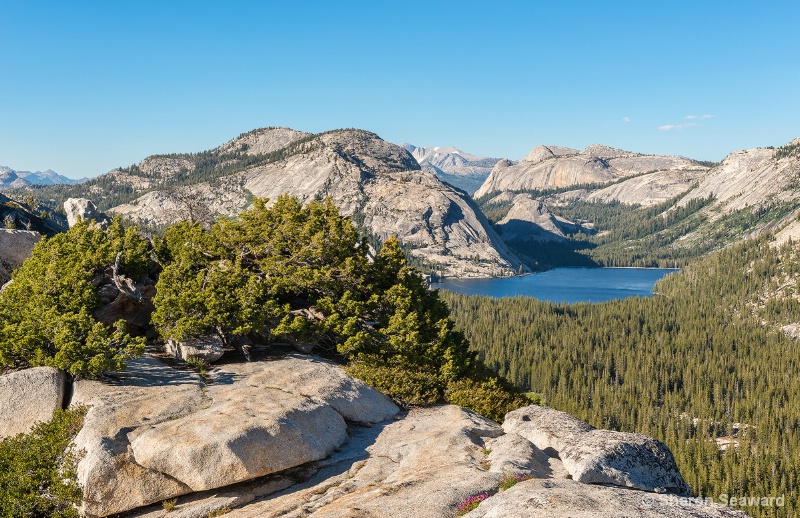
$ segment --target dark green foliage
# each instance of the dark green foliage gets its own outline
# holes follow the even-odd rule
[[[534,271],[544,271],[556,267],[596,267],[601,266],[592,259],[592,250],[596,245],[586,240],[570,239],[571,240],[545,242],[508,240],[506,242],[520,260]]]
[[[406,255],[395,238],[386,239],[373,263],[367,260],[367,248],[350,220],[342,217],[330,200],[312,202],[304,207],[293,197],[282,196],[269,208],[265,199],[255,199],[253,208],[241,214],[237,221],[220,221],[208,231],[196,224],[182,223],[172,227],[155,243],[159,261],[165,265],[158,282],[153,321],[164,338],[182,339],[214,332],[229,342],[242,335],[258,340],[310,342],[348,362],[350,372],[407,404],[442,402],[449,384],[474,377],[475,387],[492,400],[484,406],[495,417],[524,402],[509,386],[481,372],[464,336],[453,328],[448,309],[435,291],[428,290],[419,274],[407,264]],[[463,383],[451,391],[456,399],[475,406],[481,396],[465,396]]]
[[[775,330],[774,326],[800,321],[800,302],[795,298],[800,267],[800,249],[794,245],[775,250],[764,238],[737,245],[697,262],[656,284],[656,297],[630,299],[599,304],[553,304],[522,297],[505,299],[470,297],[444,292],[441,297],[450,304],[452,316],[489,367],[521,387],[543,394],[551,406],[572,413],[596,426],[649,434],[665,442],[672,449],[682,473],[696,495],[786,495],[787,508],[778,510],[782,516],[795,514],[800,468],[800,404],[795,396],[800,392],[800,345]],[[742,446],[720,453],[712,439],[735,433]],[[755,515],[770,516],[770,509],[749,509]]]
[[[513,251],[535,271],[560,266],[599,266],[618,267],[623,266],[671,268],[684,266],[694,259],[704,256],[744,237],[756,229],[780,220],[800,206],[798,201],[770,202],[725,214],[710,223],[708,211],[713,201],[712,197],[692,199],[680,206],[681,195],[657,205],[645,207],[614,202],[605,203],[574,201],[550,205],[550,209],[558,215],[572,221],[592,224],[591,230],[584,225],[583,230],[569,232],[567,241],[535,242],[508,241]],[[510,210],[510,202],[503,204],[485,204],[484,211]]]
[[[352,373],[359,373],[369,383],[409,403],[432,403],[442,399],[444,390],[448,383],[462,377],[474,367],[474,354],[470,353],[468,344],[460,332],[454,331],[448,308],[439,298],[437,292],[428,290],[419,275],[406,264],[405,256],[396,239],[392,238],[385,242],[368,274],[367,289],[371,295],[364,315],[370,322],[369,328],[363,329],[348,337],[339,347],[339,351],[352,359]]]
[[[68,445],[82,426],[85,409],[67,410],[57,410],[50,422],[36,424],[30,432],[0,441],[0,516],[40,518],[54,517],[69,518],[79,516],[75,506],[81,499],[81,490],[76,479],[76,466],[80,454]]]
[[[159,278],[153,320],[164,338],[183,339],[215,331],[227,340],[239,335],[260,334],[267,337],[282,335],[295,339],[313,340],[325,344],[328,338],[352,324],[361,302],[356,297],[367,264],[365,252],[357,246],[357,234],[350,221],[340,216],[331,201],[314,202],[303,208],[295,198],[285,196],[279,198],[273,207],[267,208],[265,200],[256,199],[252,209],[241,214],[239,221],[220,221],[208,231],[195,224],[182,223],[170,228],[156,246],[160,261],[166,265]],[[314,323],[290,311],[313,307],[329,316],[335,313],[336,318]]]
[[[105,231],[82,221],[68,231],[37,243],[31,256],[12,276],[13,282],[0,295],[0,368],[16,368],[41,365],[52,366],[66,371],[75,376],[92,377],[104,371],[122,369],[126,358],[142,353],[144,340],[128,336],[123,321],[118,322],[114,329],[109,329],[94,318],[92,313],[101,305],[92,282],[93,277],[115,263],[118,253],[120,258],[120,271],[131,277],[140,277],[150,269],[150,259],[147,241],[141,238],[135,228],[124,228],[117,219]]]
[[[700,244],[683,245],[679,240],[696,229],[707,220],[701,210],[712,202],[713,198],[700,198],[689,201],[683,206],[676,206],[682,196],[678,196],[661,204],[650,207],[642,207],[623,204],[618,202],[596,203],[577,201],[558,207],[558,214],[568,219],[593,222],[595,232],[591,234],[576,234],[573,238],[592,244],[584,249],[595,263],[605,266],[674,267],[684,265],[688,259],[701,256],[723,244],[713,240]]]

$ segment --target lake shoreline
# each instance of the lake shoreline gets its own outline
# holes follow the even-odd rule
[[[655,283],[666,275],[680,271],[674,268],[606,267],[563,267],[521,276],[487,279],[446,279],[431,285],[435,289],[442,289],[467,295],[482,295],[497,298],[526,296],[549,302],[566,303],[588,302],[593,303],[635,297],[652,297]]]

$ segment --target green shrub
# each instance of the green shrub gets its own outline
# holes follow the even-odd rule
[[[448,402],[467,408],[483,416],[498,422],[502,422],[506,413],[532,403],[528,399],[498,378],[491,377],[481,380],[467,377],[449,383],[445,392],[445,397]]]
[[[75,410],[55,411],[52,421],[36,424],[30,432],[0,441],[0,516],[15,517],[77,517],[78,513],[74,505],[80,501],[81,491],[76,478],[76,466],[80,456],[68,445],[82,426],[85,409],[80,408]]]
[[[177,503],[177,498],[171,498],[173,499],[169,499],[162,501],[162,507],[164,511],[168,513],[174,510],[175,507]]]
[[[180,340],[213,332],[221,334],[226,339],[239,335],[287,336],[314,342],[336,342],[330,335],[345,331],[343,326],[354,327],[354,317],[361,309],[360,302],[354,295],[359,289],[367,263],[366,250],[358,244],[356,231],[349,220],[340,216],[333,203],[315,201],[304,207],[294,198],[281,195],[272,207],[267,207],[266,200],[256,198],[252,209],[242,213],[237,221],[220,221],[208,231],[196,224],[182,223],[171,227],[156,245],[157,254],[164,268],[158,282],[153,319],[162,337]],[[289,314],[290,310],[315,306],[328,311],[325,322],[306,322]],[[340,301],[350,304],[345,308]]]
[[[126,358],[141,354],[145,340],[129,336],[121,320],[111,330],[93,318],[93,312],[101,306],[92,279],[120,259],[120,272],[135,278],[144,275],[150,269],[149,243],[133,228],[123,228],[118,218],[105,230],[81,221],[67,232],[48,239],[44,238],[35,246],[32,255],[12,276],[13,282],[0,293],[0,368],[15,368],[46,365],[64,370],[75,376],[92,377],[104,371],[123,369]]]
[[[438,403],[441,399],[441,380],[437,377],[423,371],[415,371],[396,366],[392,367],[375,363],[369,364],[353,363],[346,370],[352,376],[360,379],[380,391],[390,395],[404,404],[413,405],[420,405]]]

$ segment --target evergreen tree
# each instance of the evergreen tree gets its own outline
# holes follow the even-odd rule
[[[119,321],[110,329],[95,319],[92,313],[101,306],[93,280],[119,258],[120,271],[132,277],[140,277],[150,269],[149,245],[133,227],[124,228],[118,218],[113,223],[106,230],[82,221],[67,232],[50,238],[43,238],[34,248],[32,255],[12,276],[12,283],[0,293],[0,367],[13,368],[46,365],[64,370],[75,376],[92,377],[106,371],[123,369],[126,358],[142,354],[145,339],[131,337],[125,330],[124,321]]]

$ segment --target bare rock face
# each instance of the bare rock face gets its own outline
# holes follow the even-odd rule
[[[507,241],[560,241],[565,239],[564,228],[577,227],[574,223],[567,221],[552,214],[546,205],[541,200],[535,199],[531,194],[518,194],[512,197],[512,207],[504,218],[497,223],[502,232],[503,239]],[[508,195],[512,193],[504,193],[498,197]]]
[[[639,154],[594,144],[581,151],[555,146],[538,146],[517,164],[509,166],[495,167],[482,186],[476,191],[475,196],[480,197],[494,192],[528,190],[542,190],[589,184],[597,184],[608,183],[636,175],[650,172],[706,169],[695,161],[682,157]]]
[[[457,515],[459,505],[477,494],[486,498],[468,517],[545,517],[690,516],[698,518],[742,517],[746,514],[716,504],[697,501],[673,494],[648,493],[623,487],[581,483],[572,479],[564,461],[548,455],[520,434],[505,431],[499,425],[460,407],[449,405],[413,409],[390,420],[348,428],[347,437],[331,455],[282,472],[221,488],[181,496],[169,513],[157,504],[134,512],[138,518],[199,517],[222,513],[233,518],[296,517],[312,515],[320,518],[406,516],[433,518]],[[261,425],[291,437],[304,445],[317,430],[318,423],[308,422],[324,401],[332,401],[325,387],[354,386],[339,369],[321,371],[315,359],[301,365],[293,357],[237,367],[231,370],[214,370],[217,381],[206,389],[212,402],[199,412],[126,431],[137,460],[157,470],[165,470],[196,487],[216,485],[249,462],[266,464],[278,461],[274,455],[293,449],[263,451],[259,443],[250,444],[258,434],[236,435],[241,420],[248,421],[253,414],[261,417]],[[552,440],[562,425],[566,437],[601,432],[578,420],[547,408],[539,412],[523,409],[511,415],[506,427],[534,423],[540,426],[551,424]],[[303,395],[294,388],[304,390],[307,398],[295,408],[304,414],[304,439],[296,438],[300,430],[291,428],[292,419],[280,409],[285,418],[272,425],[272,412],[259,412],[259,406],[296,407],[292,400]],[[233,396],[253,398],[253,406],[226,408],[229,428],[221,426],[222,420],[190,421],[214,411],[217,403],[233,402]],[[271,404],[255,395],[264,391],[268,382],[286,388]],[[333,407],[336,414],[350,421],[353,406],[348,403]],[[504,492],[499,486],[513,474],[521,481]],[[370,414],[375,419],[391,415],[396,409]],[[252,388],[240,393],[231,388],[238,383]],[[620,450],[617,466],[631,453]],[[209,437],[219,434],[226,439],[215,442]],[[189,447],[197,443],[208,443],[209,448]],[[596,441],[616,440],[598,435]],[[245,407],[254,414],[240,413]],[[298,458],[313,450],[304,449]],[[281,441],[276,434],[270,441]]]
[[[576,481],[591,484],[606,484],[662,493],[670,493],[688,495],[689,489],[678,470],[673,457],[666,445],[646,435],[605,430],[593,430],[580,436],[579,440],[560,451],[559,456],[567,470]]]
[[[594,429],[591,425],[566,413],[547,407],[533,405],[515,410],[507,414],[503,423],[503,430],[508,433],[515,433],[525,438],[549,455],[554,456],[560,451],[573,443],[575,439]]]
[[[66,380],[64,372],[51,367],[35,367],[0,376],[0,439],[22,433],[27,433],[35,422],[49,421],[53,416],[54,411],[61,408],[64,403]]]
[[[345,419],[366,423],[376,423],[394,416],[399,409],[386,398],[361,382],[348,377],[337,367],[321,360],[292,355],[271,361],[223,365],[211,371],[212,383],[204,388],[197,374],[172,369],[151,356],[130,361],[128,370],[119,374],[117,382],[77,381],[72,404],[90,406],[83,428],[75,440],[75,445],[86,452],[78,467],[78,478],[84,489],[82,512],[90,517],[114,514],[189,493],[228,485],[325,458],[348,439]]]
[[[503,425],[505,430],[520,435],[550,455],[558,456],[566,469],[575,481],[593,484],[608,484],[661,493],[688,494],[688,486],[682,478],[671,453],[663,443],[645,435],[602,430],[598,430],[570,415],[550,408],[535,406],[528,406],[509,413]]]
[[[457,505],[473,494],[493,490],[502,478],[501,474],[483,470],[479,467],[485,456],[482,450],[483,440],[502,435],[502,430],[495,423],[455,406],[439,407],[413,410],[401,420],[355,431],[350,441],[329,459],[310,466],[317,473],[305,483],[261,502],[254,502],[231,511],[230,517],[263,517],[312,515],[322,517],[360,516],[371,517],[414,515],[419,518],[452,516]]]
[[[146,177],[161,178],[168,178],[182,171],[190,171],[194,170],[195,166],[193,162],[184,158],[157,155],[144,159],[139,165],[139,169]]]
[[[37,232],[20,230],[0,229],[0,287],[10,280],[12,271],[20,266],[31,255],[34,245],[41,239],[41,235]]]
[[[747,516],[717,504],[698,505],[687,498],[586,484],[571,480],[558,459],[549,457],[518,434],[504,432],[494,423],[454,405],[413,409],[400,420],[353,430],[349,441],[329,458],[303,466],[311,475],[308,480],[283,490],[274,488],[282,481],[278,478],[266,478],[261,487],[248,486],[219,495],[210,493],[197,495],[196,503],[189,501],[173,510],[183,516],[198,516],[210,509],[232,508],[226,516],[245,518],[312,515],[321,518],[350,516],[367,517],[400,516],[430,517],[455,516],[459,505],[472,496],[486,494],[486,500],[467,516],[506,518],[541,516],[548,517],[689,516],[700,518]],[[498,486],[511,473],[532,478],[500,492]],[[141,517],[161,516],[155,509]],[[197,513],[191,514],[194,505]]]
[[[362,213],[365,217],[365,222],[381,239],[393,235],[412,246],[411,254],[432,263],[441,264],[446,275],[461,277],[477,277],[502,276],[517,271],[521,263],[511,252],[471,199],[458,191],[442,184],[431,174],[425,171],[408,171],[397,173],[386,173],[364,185],[364,191],[367,197]]]
[[[212,387],[210,396],[214,402],[210,406],[181,419],[166,421],[128,433],[135,463],[147,469],[164,474],[187,485],[193,492],[216,488],[280,471],[308,462],[325,458],[347,439],[345,420],[327,404],[275,389],[238,387],[234,390]]]
[[[681,206],[693,199],[714,196],[716,205],[723,210],[716,211],[722,214],[750,207],[756,207],[768,202],[775,203],[795,199],[800,189],[797,184],[800,177],[800,155],[797,151],[782,156],[778,154],[782,149],[797,148],[800,144],[799,138],[776,150],[760,148],[736,151],[728,155],[720,164],[715,167],[699,182],[699,186],[680,201]]]
[[[213,363],[223,356],[224,352],[224,344],[221,338],[215,334],[211,334],[183,341],[168,340],[165,344],[166,352],[171,355],[181,360],[185,361],[192,357],[199,358],[209,363]]]
[[[105,214],[99,211],[93,202],[87,199],[81,198],[69,198],[64,203],[64,209],[66,213],[69,227],[74,226],[79,220],[90,221],[94,221],[101,225],[107,224],[109,220]]]
[[[665,202],[692,189],[693,185],[704,177],[707,173],[706,168],[690,170],[671,170],[661,171],[634,177],[619,183],[614,184],[604,188],[592,191],[583,198],[587,201],[608,203],[614,201],[629,204],[636,204],[644,206],[650,206]]]
[[[89,407],[82,429],[74,440],[75,447],[86,452],[78,465],[77,473],[79,482],[83,488],[82,513],[89,517],[105,516],[190,492],[188,485],[162,473],[144,468],[135,462],[130,446],[129,433],[141,427],[183,417],[201,409],[210,402],[203,393],[201,380],[197,374],[171,369],[152,357],[144,357],[128,362],[128,369],[120,374],[116,383],[85,380],[78,380],[74,386],[72,406],[85,405]]]
[[[551,478],[560,474],[565,476],[566,472],[554,473],[558,468],[549,456],[525,438],[514,433],[507,433],[499,437],[486,441],[487,457],[490,466],[489,470],[496,473],[505,474],[509,473],[526,477],[539,478]]]

